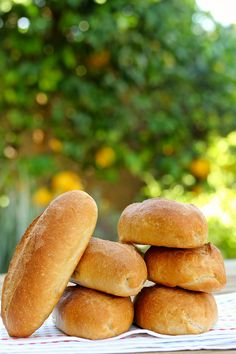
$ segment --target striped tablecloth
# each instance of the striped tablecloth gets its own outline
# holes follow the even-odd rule
[[[204,334],[192,336],[164,336],[151,332],[132,327],[129,332],[119,337],[107,340],[97,341],[91,341],[74,337],[68,337],[55,328],[51,317],[49,317],[42,327],[29,338],[23,339],[13,339],[9,337],[4,327],[0,317],[0,354],[31,353],[50,353],[54,354],[67,353],[73,354],[82,353],[141,353],[146,353],[150,352],[155,353],[175,351],[192,350],[191,354],[195,353],[200,353],[199,349],[205,349],[207,354],[212,353],[216,354],[223,353],[223,350],[230,349],[227,353],[236,353],[236,260],[225,261],[227,278],[227,286],[216,298],[219,309],[219,320],[216,326],[209,332]],[[1,291],[1,286],[4,276],[0,276],[0,293]]]
[[[173,336],[161,335],[147,330],[143,330],[133,326],[129,332],[114,338],[105,340],[93,341],[75,337],[68,337],[54,327],[51,315],[41,328],[34,333],[30,338],[11,338],[10,339],[0,319],[0,354],[21,353],[49,353],[53,354],[68,353],[72,354],[83,353],[94,353],[98,354],[103,353],[129,353],[152,352],[161,352],[181,350],[220,349],[236,349],[236,293],[224,294],[216,296],[219,312],[219,319],[216,325],[207,333],[196,335]]]

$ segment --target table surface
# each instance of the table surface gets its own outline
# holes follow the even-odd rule
[[[226,272],[227,276],[227,286],[221,291],[218,293],[227,293],[236,292],[236,260],[226,260],[225,263]],[[199,354],[217,354],[222,353],[227,354],[232,353],[236,353],[236,350],[201,350],[197,351],[181,351],[169,352],[179,354],[180,353]],[[0,276],[0,292],[1,294],[3,280],[5,275],[3,274],[1,275]],[[151,354],[162,353],[160,352],[155,352],[157,353],[153,353]],[[146,353],[141,353],[144,354],[148,354]],[[168,353],[168,352],[164,352],[167,353]]]

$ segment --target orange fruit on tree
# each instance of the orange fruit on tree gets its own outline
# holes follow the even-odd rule
[[[55,152],[60,152],[62,150],[63,146],[62,142],[59,140],[55,138],[51,138],[48,143],[51,150]]]
[[[193,160],[190,165],[190,170],[194,176],[200,179],[206,179],[210,172],[210,164],[208,160],[203,158],[199,158],[194,160]]]
[[[96,154],[95,157],[95,161],[98,167],[105,168],[111,166],[115,160],[115,154],[114,150],[110,147],[104,147],[100,149],[99,149]]]
[[[42,188],[37,189],[34,194],[33,197],[33,201],[35,205],[40,206],[40,207],[45,206],[52,200],[53,196],[49,189],[45,187],[40,187]]]
[[[75,172],[71,171],[62,171],[53,176],[52,179],[52,186],[53,190],[57,193],[62,193],[71,190],[79,189],[79,190],[83,189],[83,185],[80,177]]]

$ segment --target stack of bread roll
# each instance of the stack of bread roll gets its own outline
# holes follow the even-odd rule
[[[44,212],[32,222],[26,231],[17,247],[10,264],[8,272],[3,285],[1,311],[3,322],[10,336],[21,337],[27,337],[40,327],[53,310],[55,325],[66,334],[91,339],[100,339],[112,337],[127,331],[133,322],[134,310],[130,296],[135,295],[140,291],[147,278],[147,270],[145,262],[134,246],[99,239],[91,238],[97,221],[97,207],[95,201],[87,193],[80,191],[73,191],[63,194],[50,203]],[[78,284],[74,286],[67,286],[69,280]]]
[[[157,285],[143,288],[135,300],[135,322],[138,326],[164,334],[176,335],[181,334],[195,334],[207,331],[213,326],[217,319],[217,307],[212,292],[220,290],[225,286],[226,278],[223,259],[218,249],[213,245],[207,242],[208,229],[206,219],[199,209],[191,204],[184,204],[173,201],[160,199],[150,199],[140,203],[136,203],[129,206],[124,210],[120,218],[118,228],[120,242],[151,245],[145,255],[145,259],[148,271],[148,279]]]
[[[168,334],[199,333],[208,330],[217,319],[217,309],[213,296],[208,293],[220,289],[225,283],[225,275],[223,261],[219,252],[212,244],[206,244],[207,236],[207,224],[205,218],[196,207],[165,200],[155,199],[128,206],[121,215],[118,227],[119,236],[121,243],[92,238],[97,220],[97,206],[92,197],[81,191],[72,191],[63,194],[50,203],[43,213],[33,221],[24,234],[13,256],[4,282],[2,294],[1,315],[9,335],[17,337],[27,337],[40,327],[52,311],[56,326],[66,334],[91,339],[103,339],[118,335],[128,330],[135,315],[135,323],[141,327]],[[144,259],[133,245],[123,243],[153,245],[147,252]],[[149,279],[161,285],[143,288],[148,275]],[[134,306],[130,297],[137,295]],[[69,280],[77,285],[68,286]]]
[[[96,238],[92,238],[89,243],[80,261],[72,274],[71,281],[79,285],[68,287],[61,298],[53,313],[56,326],[64,332],[70,335],[92,339],[102,339],[115,336],[127,331],[133,322],[134,313],[133,304],[130,297],[138,294],[147,278],[147,269],[144,261],[142,257],[133,246]]]

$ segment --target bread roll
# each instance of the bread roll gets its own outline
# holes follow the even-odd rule
[[[172,335],[195,334],[206,332],[214,325],[217,320],[217,306],[214,297],[210,294],[198,292],[194,292],[177,288],[171,288],[155,285],[156,286],[143,288],[143,289],[136,297],[134,306],[135,312],[135,323],[142,328],[148,329],[163,334]]]
[[[136,295],[141,289],[147,278],[147,272],[146,265],[142,257],[132,245],[125,245],[115,242],[94,238],[92,238],[89,243],[85,251],[72,276],[71,282],[72,281],[83,286],[118,296],[127,296]]]
[[[169,200],[155,198],[146,200],[141,203],[134,203],[125,208],[120,218],[118,226],[118,232],[120,241],[124,243],[131,243],[180,248],[192,248],[201,246],[206,243],[207,239],[208,231],[206,219],[198,208],[191,204],[184,204]]]
[[[150,281],[172,287],[178,286],[179,287],[191,290],[207,292],[213,292],[222,289],[226,283],[226,277],[223,259],[219,250],[215,246],[210,243],[195,249],[170,249],[162,247],[152,247],[145,253],[145,259],[148,270],[148,277]]]
[[[128,330],[132,323],[134,314],[133,305],[130,298],[117,297],[94,290],[78,286],[67,287],[60,300],[53,312],[53,315],[56,327],[68,335],[72,336],[76,336],[89,339],[103,339],[116,336]]]
[[[4,324],[10,336],[23,337],[30,336],[36,329],[40,327],[58,301],[66,286],[70,277],[74,270],[85,249],[94,230],[97,219],[97,207],[95,202],[87,193],[80,191],[72,191],[63,194],[50,203],[44,212],[29,226],[19,244],[11,261],[8,272],[3,285],[2,302],[1,312]]]

